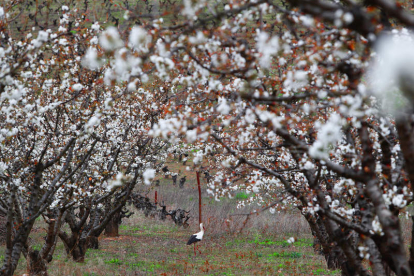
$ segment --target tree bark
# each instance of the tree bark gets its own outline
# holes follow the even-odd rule
[[[0,214],[0,245],[4,244],[6,241],[6,237],[7,231],[6,226],[7,220],[6,216],[1,213]]]
[[[39,251],[37,250],[30,249],[28,255],[28,271],[30,276],[46,276],[48,275],[47,270],[47,266],[45,261],[41,256]]]
[[[76,262],[84,262],[84,260],[86,252],[85,243],[80,240],[78,240],[78,234],[73,232],[70,238],[65,232],[60,232],[59,235],[64,245],[67,255],[72,257],[72,259]]]
[[[401,149],[401,151],[403,154],[405,162],[405,169],[408,175],[409,180],[414,184],[414,130],[412,126],[413,121],[411,120],[411,116],[405,116],[396,120],[396,126],[398,133]]]
[[[7,248],[6,253],[7,261],[5,258],[4,264],[0,271],[0,275],[13,275],[18,263],[21,254],[25,248],[27,243],[28,238],[33,225],[33,223],[28,223],[30,224],[23,225],[17,232],[13,240],[10,248]]]
[[[316,253],[324,256],[328,269],[333,270],[342,269],[342,275],[350,276],[355,275],[355,271],[347,264],[346,258],[340,246],[335,242],[331,241],[323,223],[320,218],[312,218],[308,215],[309,218],[307,218],[309,224],[313,235],[314,235],[314,242],[313,246]]]
[[[109,222],[105,228],[105,235],[109,237],[118,237],[119,235],[119,224],[121,213],[122,212],[117,212],[112,218]]]

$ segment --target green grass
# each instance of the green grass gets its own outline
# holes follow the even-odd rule
[[[98,274],[92,273],[84,273],[83,276],[98,276]]]
[[[311,272],[315,275],[339,275],[340,273],[340,271],[338,270],[334,270],[332,271],[324,269],[317,269]]]
[[[292,251],[294,252],[275,252],[271,254],[268,255],[268,257],[273,258],[293,258],[293,259],[297,258],[301,258],[303,255],[303,254],[298,252]]]
[[[237,200],[244,200],[249,198],[250,196],[247,194],[243,192],[238,192],[235,197]]]
[[[104,262],[107,264],[111,264],[120,265],[123,263],[117,258],[113,258]]]
[[[297,247],[312,247],[313,243],[312,244],[312,239],[307,239],[303,238],[301,239],[297,239],[294,243],[290,244],[285,240],[276,240],[267,238],[261,239],[260,240],[261,236],[256,236],[254,240],[249,241],[249,243],[255,243],[261,245],[270,245],[268,246],[274,245],[284,247],[294,246]]]

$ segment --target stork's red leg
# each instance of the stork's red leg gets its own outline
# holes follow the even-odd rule
[[[197,245],[197,250],[200,252],[198,253],[202,254],[200,250],[198,248],[200,247],[198,246]]]
[[[195,244],[194,242],[194,244],[194,253],[196,257]]]

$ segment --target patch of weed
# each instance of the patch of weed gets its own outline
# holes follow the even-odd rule
[[[42,247],[41,245],[35,245],[31,247],[34,249],[32,250],[36,250],[40,251]]]
[[[268,255],[268,257],[273,258],[300,258],[304,255],[303,254],[298,252],[292,251],[294,252],[284,252],[278,253],[280,252],[275,252],[271,254]]]
[[[341,270],[332,270],[332,271],[324,269],[317,269],[312,271],[314,275],[335,275],[341,272],[339,271]]]
[[[126,225],[119,225],[119,229],[122,230],[128,230],[129,227]]]
[[[294,242],[295,243],[290,243],[285,240],[272,240],[268,238],[260,241],[259,236],[256,236],[254,240],[253,241],[249,241],[249,243],[254,243],[260,245],[275,245],[285,247],[293,246],[300,247],[312,247],[313,243],[305,239],[300,239]]]
[[[249,198],[249,195],[248,194],[243,192],[240,192],[236,194],[235,198],[238,200],[244,200]]]
[[[115,258],[105,261],[106,264],[112,264],[121,265],[122,263],[118,258]]]
[[[244,244],[245,242],[246,244],[246,240],[244,239],[233,239],[233,240],[226,242],[226,246],[229,247],[240,245]]]
[[[130,263],[128,264],[131,269],[138,269],[142,271],[150,272],[154,272],[156,268],[157,269],[161,268],[161,264],[147,263],[143,261],[141,261],[134,263]]]

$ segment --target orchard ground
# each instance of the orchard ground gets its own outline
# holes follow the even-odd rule
[[[176,226],[169,217],[163,222],[156,218],[145,217],[143,213],[131,205],[129,209],[135,213],[120,225],[120,237],[110,238],[103,235],[99,238],[99,249],[88,249],[84,263],[76,263],[67,256],[62,242],[58,241],[53,261],[47,265],[49,275],[68,275],[81,276],[104,275],[341,275],[339,270],[334,271],[328,270],[323,256],[315,253],[313,246],[313,238],[305,220],[294,208],[273,214],[268,211],[263,212],[259,215],[254,215],[245,223],[247,217],[242,215],[260,207],[255,205],[235,210],[236,200],[252,196],[236,192],[233,199],[223,199],[216,201],[207,194],[205,186],[205,179],[201,177],[203,188],[203,218],[206,228],[204,240],[199,243],[201,253],[194,257],[193,246],[187,246],[186,243],[191,234],[199,231],[198,220],[198,195],[195,171],[189,170],[176,159],[167,164],[170,171],[178,173],[177,185],[173,186],[171,177],[157,177],[160,181],[160,186],[139,186],[137,190],[154,200],[155,191],[157,191],[159,201],[164,201],[168,209],[179,208],[190,210],[190,227],[186,229]],[[36,249],[40,249],[46,232],[46,223],[39,217],[32,232],[30,243]],[[409,232],[411,221],[401,217],[405,243],[409,244],[411,236]],[[15,274],[20,275],[27,273],[25,260],[22,256]],[[178,188],[179,179],[185,176],[187,180],[183,189]],[[3,244],[0,248],[0,262],[3,257],[5,247]],[[295,241],[292,245],[286,240],[295,237]],[[186,164],[192,164],[189,159]]]
[[[48,264],[48,275],[74,275],[78,276],[95,275],[340,275],[340,271],[331,271],[327,270],[324,258],[313,251],[313,238],[307,225],[302,216],[295,210],[283,211],[272,215],[268,211],[250,217],[245,225],[246,217],[237,215],[247,213],[260,206],[250,206],[243,209],[234,209],[237,199],[244,199],[250,195],[236,193],[234,199],[223,199],[216,201],[206,193],[205,179],[201,178],[203,189],[203,219],[206,225],[206,233],[203,241],[199,243],[201,253],[194,257],[193,246],[187,246],[186,243],[191,234],[199,231],[198,220],[198,195],[195,171],[186,171],[186,166],[176,161],[167,165],[170,170],[179,173],[177,185],[173,186],[171,178],[159,178],[160,186],[138,186],[143,194],[147,193],[153,202],[156,189],[159,201],[165,201],[167,209],[180,208],[191,211],[190,227],[186,229],[176,226],[169,217],[164,222],[156,218],[145,217],[143,213],[132,206],[128,206],[134,215],[124,220],[120,227],[120,237],[110,239],[103,234],[100,238],[99,250],[89,249],[84,263],[76,263],[67,256],[62,243],[58,242],[53,261]],[[36,249],[40,249],[46,232],[46,223],[39,217],[32,232],[30,243]],[[26,273],[26,261],[22,256],[15,275],[22,275]],[[178,181],[185,175],[187,180],[183,189],[179,188]],[[4,253],[5,247],[3,244],[0,248],[0,260]],[[296,240],[292,245],[286,241],[293,236]]]
[[[274,232],[271,228],[262,230],[248,231],[238,234],[224,233],[210,234],[208,228],[204,239],[200,244],[201,255],[194,256],[193,246],[186,246],[187,239],[194,231],[198,231],[193,223],[189,229],[177,228],[169,221],[164,223],[156,220],[150,221],[141,214],[138,214],[121,226],[120,236],[116,238],[106,238],[104,235],[100,241],[100,249],[96,250],[89,249],[84,263],[76,263],[68,259],[64,251],[63,244],[59,242],[53,261],[49,265],[49,275],[200,275],[339,275],[338,271],[328,271],[322,256],[317,255],[313,252],[311,235],[300,235],[298,240],[292,245],[288,243],[286,234]],[[44,232],[40,226],[32,236],[32,243],[40,245]],[[24,258],[21,258],[16,275],[23,275],[26,271],[26,264]],[[215,226],[210,224],[211,229]]]
[[[144,216],[143,212],[129,206],[134,215],[124,220],[120,227],[120,236],[116,238],[100,237],[99,249],[89,249],[84,263],[76,263],[67,256],[62,243],[58,242],[53,261],[48,264],[49,275],[74,275],[78,276],[107,275],[340,275],[340,271],[331,271],[327,269],[324,257],[314,252],[312,236],[305,220],[294,208],[273,214],[266,211],[250,217],[245,225],[246,217],[242,215],[260,207],[256,205],[238,209],[234,209],[237,199],[244,199],[250,195],[236,193],[234,199],[223,199],[216,201],[206,193],[205,179],[201,178],[203,186],[203,219],[206,225],[205,239],[199,243],[201,253],[194,257],[193,247],[185,245],[190,235],[198,231],[198,196],[195,171],[186,171],[186,167],[174,160],[168,164],[170,171],[179,173],[177,185],[173,186],[171,178],[158,177],[161,186],[139,186],[138,190],[154,200],[155,190],[158,194],[158,200],[166,203],[168,209],[182,208],[191,212],[190,227],[186,229],[176,226],[169,217],[164,221]],[[46,225],[40,217],[32,231],[30,243],[35,248],[40,249],[46,232]],[[27,272],[25,260],[22,256],[15,275],[23,275]],[[187,180],[182,190],[178,185],[179,179],[185,175]],[[403,235],[407,244],[410,240],[410,234],[408,230]],[[292,245],[286,241],[292,236],[296,240]],[[5,249],[4,244],[0,249],[0,260]],[[408,219],[402,218],[403,224],[409,224]],[[409,229],[403,225],[403,229]],[[190,160],[186,163],[191,164]]]

